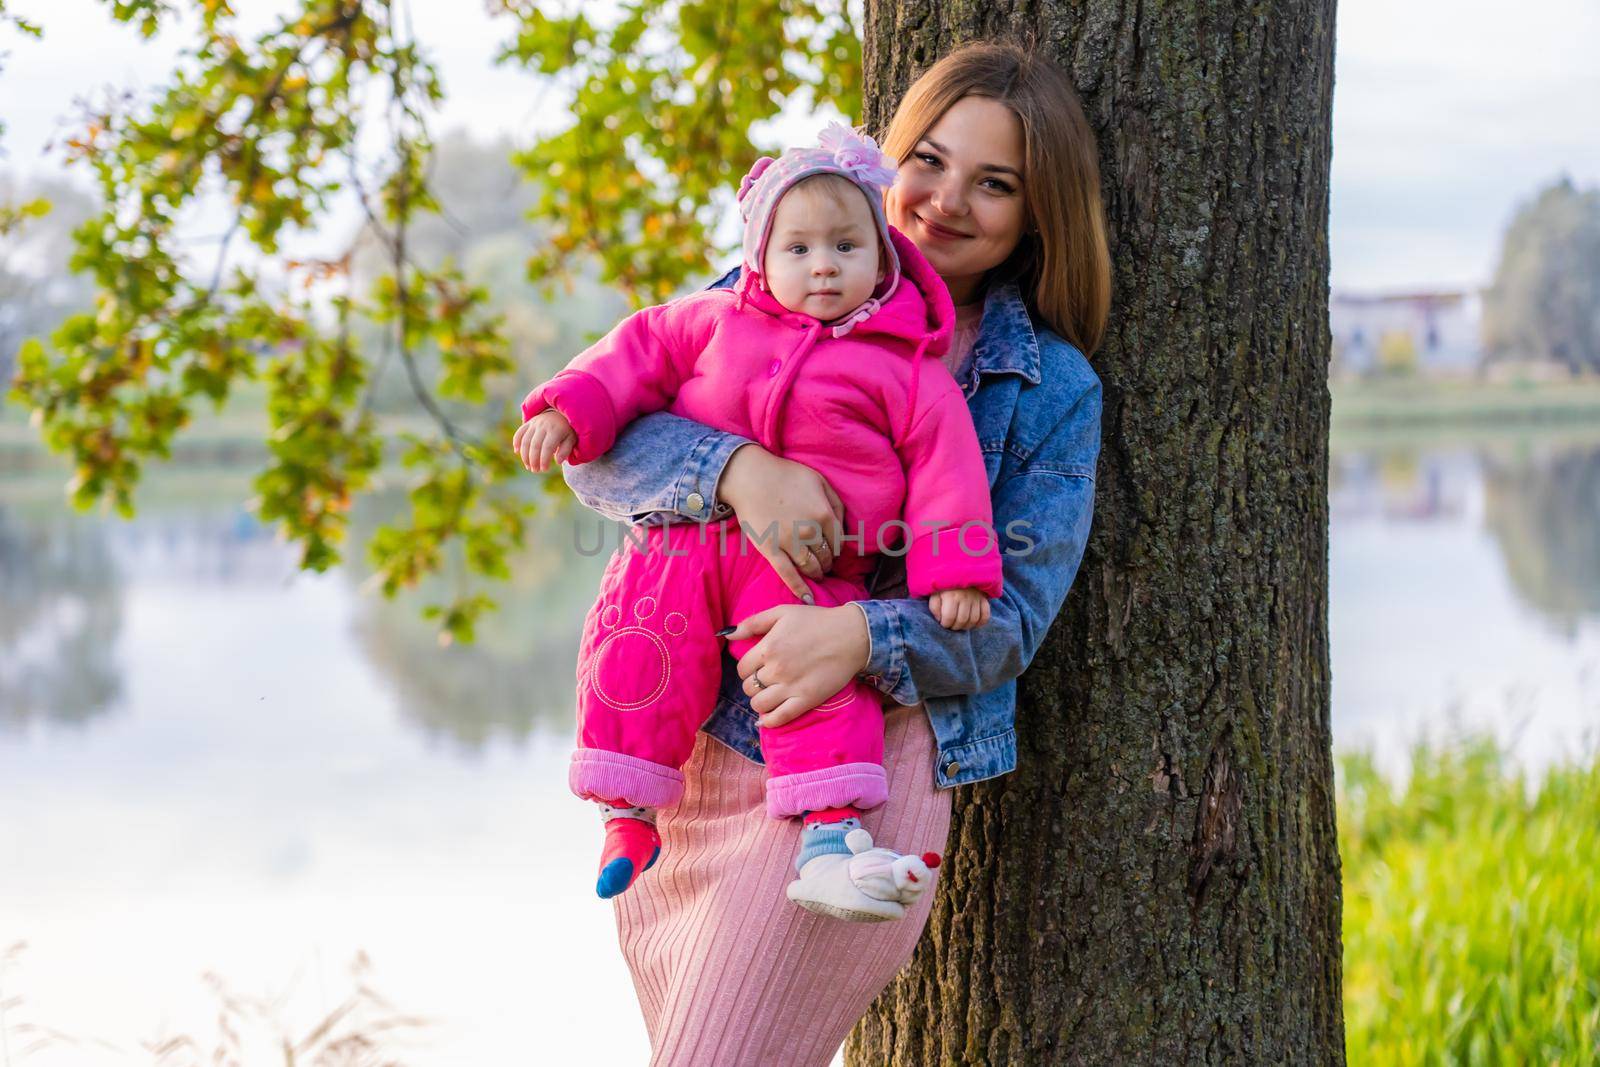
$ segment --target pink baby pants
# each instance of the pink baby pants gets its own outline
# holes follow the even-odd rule
[[[722,641],[715,632],[773,606],[799,602],[733,518],[720,523],[633,527],[608,564],[597,601],[585,621],[578,657],[578,744],[569,769],[569,785],[578,797],[654,807],[672,807],[684,792],[682,768],[693,751],[696,733],[714,709],[722,673]],[[846,804],[869,810],[885,801],[883,703],[874,689],[856,680],[812,710],[782,726],[760,730],[760,745],[767,768],[766,810],[773,819]],[[836,606],[868,597],[863,582],[872,562],[858,555],[841,555],[832,574],[808,583],[817,605]],[[733,656],[742,656],[759,638],[728,642]]]

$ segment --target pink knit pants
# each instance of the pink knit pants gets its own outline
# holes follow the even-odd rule
[[[935,894],[926,893],[902,920],[871,924],[848,923],[802,910],[785,897],[799,838],[795,824],[766,817],[762,769],[700,732],[685,771],[685,791],[679,805],[659,812],[662,859],[614,902],[621,948],[631,971],[653,1051],[651,1067],[825,1067],[868,1006],[910,958],[925,926]],[[950,828],[951,794],[933,784],[935,743],[924,709],[892,706],[885,711],[886,804],[863,815],[875,842],[905,852],[944,850]]]
[[[799,603],[735,520],[714,524],[678,524],[634,529],[607,566],[598,599],[585,621],[578,657],[578,742],[569,770],[569,787],[580,797],[660,808],[676,804],[684,786],[680,769],[690,756],[698,729],[713,711],[721,678],[723,643],[715,631],[776,605]],[[856,680],[803,715],[777,728],[760,730],[760,745],[768,770],[767,811],[775,819],[849,804],[866,810],[885,799],[881,697],[867,684]],[[868,597],[861,580],[871,561],[854,554],[840,557],[829,576],[808,582],[818,605],[833,606]],[[732,655],[741,657],[758,639],[728,642]]]

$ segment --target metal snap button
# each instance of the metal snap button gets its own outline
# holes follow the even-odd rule
[[[701,512],[704,507],[704,499],[702,495],[696,492],[691,492],[685,499],[686,505],[691,512],[696,513]]]
[[[946,776],[951,777],[957,774],[960,769],[960,764],[956,761],[951,761],[945,765],[944,769]]]

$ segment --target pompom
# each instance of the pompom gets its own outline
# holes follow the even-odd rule
[[[742,180],[737,195],[738,201],[743,201],[751,189],[770,166],[776,162],[775,157],[763,156],[756,161]]]

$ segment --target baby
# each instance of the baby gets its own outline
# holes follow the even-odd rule
[[[579,464],[603,454],[631,419],[662,409],[751,439],[824,475],[844,504],[846,532],[831,573],[809,584],[815,603],[833,606],[869,597],[864,584],[879,552],[904,552],[909,586],[950,629],[967,629],[988,622],[990,598],[1001,594],[1001,565],[983,459],[963,394],[939,358],[949,343],[954,312],[946,287],[913,244],[885,221],[881,199],[895,172],[872,141],[835,123],[816,146],[758,160],[738,191],[744,230],[742,276],[736,288],[703,291],[632,315],[525,399],[514,446],[529,470],[545,471],[553,460]],[[721,630],[751,615],[797,599],[751,542],[761,534],[729,521],[640,527],[612,557],[581,637],[578,670],[578,742],[568,777],[575,794],[599,802],[606,834],[596,892],[608,898],[626,890],[660,855],[655,810],[677,803],[696,731],[714,709],[722,667]],[[882,704],[876,691],[859,680],[784,726],[760,729],[770,817],[803,819],[790,899],[811,910],[858,922],[893,919],[931,885],[937,854],[904,855],[872,846],[859,816],[886,800]],[[737,657],[756,644],[752,639],[728,642]]]

